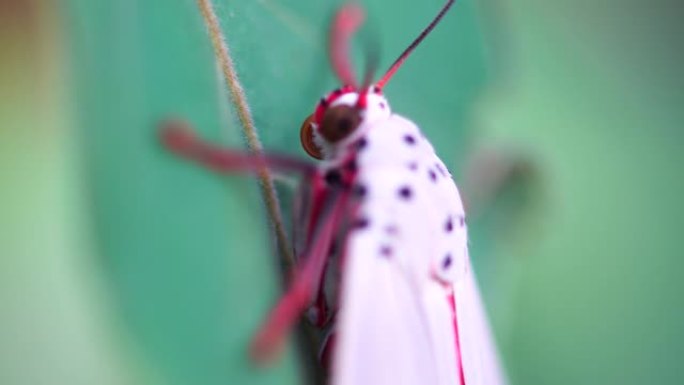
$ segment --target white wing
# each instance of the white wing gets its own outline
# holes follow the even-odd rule
[[[354,230],[349,236],[343,269],[343,278],[333,372],[333,384],[455,384],[457,373],[453,329],[444,288],[426,274],[429,263],[428,252],[420,250],[421,240],[429,240],[429,228],[418,221],[403,222],[419,213],[422,206],[417,202],[403,202],[396,198],[395,188],[405,177],[404,173],[386,171],[374,176],[374,182],[367,186],[368,198],[360,212],[368,221],[367,227]],[[422,268],[415,268],[416,252],[422,252]],[[435,332],[444,330],[446,335]]]
[[[507,382],[498,357],[498,353],[492,336],[484,307],[481,301],[478,286],[474,275],[468,263],[468,270],[463,278],[458,280],[454,283],[461,350],[465,377],[467,385],[489,385],[506,384]]]
[[[439,371],[430,333],[430,320],[425,315],[424,305],[421,298],[396,265],[379,260],[371,261],[354,260],[349,260],[345,272],[350,279],[346,284],[338,320],[338,333],[334,356],[333,385],[362,384],[453,384],[456,382],[438,381]],[[448,320],[448,307],[442,306],[442,311]]]
[[[388,120],[373,127],[366,135],[367,144],[357,158],[359,169],[358,179],[365,189],[358,215],[366,219],[367,226],[352,231],[347,240],[343,272],[332,377],[334,385],[379,384],[459,384],[461,376],[458,362],[462,362],[466,385],[504,384],[472,272],[468,267],[465,228],[460,227],[463,211],[458,192],[442,163],[414,124],[394,114]],[[463,354],[462,361],[457,356],[455,326],[450,298],[452,287],[450,282],[454,282],[460,343]],[[453,222],[448,230],[447,221]]]

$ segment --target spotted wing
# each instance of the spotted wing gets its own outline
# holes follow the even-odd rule
[[[337,342],[333,368],[333,383],[337,385],[358,384],[457,384],[459,378],[452,316],[445,287],[432,277],[433,258],[440,246],[435,240],[435,233],[439,228],[440,209],[431,202],[431,189],[428,174],[424,167],[427,151],[432,149],[421,145],[423,140],[415,125],[400,117],[393,117],[368,131],[366,145],[357,157],[359,168],[358,183],[363,185],[365,192],[357,215],[364,218],[368,225],[349,233],[343,268]]]
[[[358,215],[364,217],[367,226],[349,233],[343,268],[337,346],[334,359],[333,384],[460,384],[464,377],[467,384],[502,384],[503,380],[472,272],[469,268],[463,207],[455,185],[443,164],[436,156],[432,147],[412,122],[394,114],[390,119],[369,130],[365,140],[367,144],[358,156],[359,170],[358,183],[363,184],[366,190]],[[458,321],[454,323],[453,296],[454,290]]]
[[[368,186],[368,201],[362,206],[359,214],[367,219],[367,227],[354,229],[348,237],[344,263],[336,346],[333,369],[333,385],[358,384],[457,384],[456,355],[450,309],[444,288],[425,273],[430,265],[422,246],[429,242],[429,228],[420,225],[421,204],[409,202],[391,187],[404,180],[404,175],[386,170],[374,178],[376,182]],[[423,258],[427,263],[420,263],[425,269],[415,269],[412,258]]]

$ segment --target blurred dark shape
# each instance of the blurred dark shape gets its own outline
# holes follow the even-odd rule
[[[468,215],[473,221],[479,221],[487,227],[491,226],[491,232],[496,233],[498,238],[513,234],[517,237],[523,237],[529,241],[532,234],[532,240],[538,239],[541,234],[539,227],[533,225],[542,215],[547,198],[544,186],[543,174],[534,159],[523,151],[515,149],[511,146],[500,145],[482,148],[474,153],[465,166],[462,194]]]
[[[519,208],[523,209],[533,203],[534,198],[538,197],[535,193],[540,182],[540,172],[537,166],[531,158],[522,153],[504,148],[485,148],[475,153],[466,166],[463,187],[464,201],[469,210],[469,215],[475,215],[498,200],[513,200]]]

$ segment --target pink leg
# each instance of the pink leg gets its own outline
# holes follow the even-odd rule
[[[330,197],[331,207],[330,211],[321,215],[319,231],[312,238],[311,246],[307,251],[302,268],[295,276],[292,285],[288,291],[281,299],[268,316],[266,321],[254,338],[251,348],[251,356],[258,361],[266,361],[275,355],[281,346],[285,335],[308,305],[313,301],[319,287],[330,247],[335,231],[339,228],[347,201],[347,193],[340,193]]]
[[[354,74],[352,65],[347,54],[349,41],[354,32],[359,28],[363,21],[365,16],[363,11],[357,4],[347,4],[339,10],[335,16],[330,33],[329,40],[330,52],[329,52],[331,64],[342,84],[351,86],[355,89],[358,88]]]
[[[223,148],[197,138],[191,128],[185,123],[178,121],[173,121],[165,123],[160,132],[161,140],[166,147],[175,153],[184,157],[195,161],[215,171],[224,173],[243,172],[257,172],[264,167],[286,172],[293,172],[306,175],[313,175],[316,169],[311,163],[291,157],[271,154],[252,154]]]
[[[325,265],[333,238],[343,219],[348,196],[347,192],[336,193],[322,187],[314,190],[316,204],[307,224],[310,228],[305,256],[300,270],[295,273],[291,287],[274,308],[254,338],[250,351],[256,361],[266,361],[277,352],[286,334],[304,310],[313,300],[321,284]],[[215,171],[223,173],[246,172],[257,172],[265,166],[282,171],[299,173],[314,184],[321,179],[315,167],[310,163],[290,157],[270,154],[249,154],[219,147],[197,138],[189,127],[181,122],[170,122],[164,126],[161,132],[161,139],[165,146],[175,153],[199,163]]]

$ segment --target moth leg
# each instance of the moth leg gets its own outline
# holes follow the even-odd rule
[[[315,298],[318,292],[332,241],[345,215],[345,209],[347,205],[347,192],[331,192],[328,201],[327,210],[323,209],[319,221],[319,225],[311,238],[300,268],[296,273],[289,289],[272,310],[254,338],[251,348],[251,356],[258,361],[265,361],[274,356],[282,344],[284,337],[306,308]]]
[[[304,183],[302,183],[295,202],[293,235],[295,250],[306,250],[319,228],[321,220],[328,220],[328,216],[323,214],[326,210],[330,210],[331,191],[320,172],[315,174]],[[326,277],[332,261],[345,237],[340,235],[345,231],[336,231],[336,236],[332,240],[321,278],[319,282],[318,293],[307,315],[311,323],[317,328],[322,327],[328,320],[330,315],[328,305],[328,300],[325,290]]]
[[[348,193],[344,191],[333,192],[326,188],[314,165],[305,161],[290,157],[274,154],[250,154],[220,147],[197,137],[188,125],[179,121],[171,121],[163,125],[160,134],[162,142],[169,150],[185,158],[196,162],[219,173],[258,172],[265,167],[284,172],[297,173],[305,179],[304,185],[313,186],[313,204],[308,210],[304,223],[304,251],[301,266],[294,275],[291,286],[268,316],[267,320],[255,337],[251,347],[252,356],[258,361],[264,361],[274,354],[282,343],[284,336],[315,297],[320,288],[330,247],[335,233],[342,221]]]
[[[313,175],[316,169],[313,164],[293,157],[275,154],[256,154],[224,148],[198,138],[188,125],[180,121],[170,121],[163,124],[160,131],[161,142],[171,151],[183,157],[194,161],[220,173],[251,172],[260,172],[264,167],[284,172],[289,172],[307,176]]]

